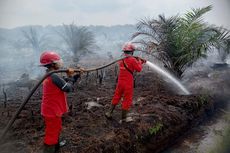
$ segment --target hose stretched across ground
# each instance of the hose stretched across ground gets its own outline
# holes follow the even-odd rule
[[[0,140],[1,142],[3,139],[3,138],[16,119],[27,103],[33,94],[43,81],[49,76],[54,73],[68,72],[67,71],[67,69],[62,69],[60,70],[56,70],[49,72],[43,76],[43,77],[33,88],[23,102],[13,116],[3,131],[1,135]],[[104,65],[100,67],[89,69],[84,70],[84,72],[88,72],[95,71],[106,68],[107,67],[114,64],[123,59],[128,58],[126,57],[122,58],[121,58],[110,63],[106,65]],[[76,72],[80,72],[82,70],[78,69],[73,70]]]

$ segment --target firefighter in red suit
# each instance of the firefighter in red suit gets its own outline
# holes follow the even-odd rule
[[[66,96],[66,92],[72,92],[73,90],[73,85],[77,80],[79,78],[80,74],[75,74],[74,76],[74,72],[73,69],[69,68],[67,72],[68,77],[64,79],[64,78],[58,76],[57,74],[53,74],[45,79],[43,83],[43,92],[41,108],[41,115],[43,116],[45,124],[44,150],[43,152],[46,153],[52,153],[57,152],[60,146],[61,143],[62,146],[64,142],[63,140],[60,144],[59,139],[59,138],[62,128],[62,115],[67,112],[68,112],[68,108]],[[56,52],[50,51],[46,51],[42,53],[40,57],[40,61],[41,65],[47,68],[47,72],[54,70],[58,70],[62,65],[62,61],[60,57]]]
[[[132,121],[132,119],[127,117],[127,114],[129,110],[131,105],[132,105],[133,91],[134,80],[133,75],[134,72],[140,72],[142,69],[142,64],[146,62],[145,60],[138,58],[136,58],[132,56],[134,51],[135,51],[135,47],[132,43],[128,42],[130,43],[125,43],[122,49],[126,58],[120,61],[119,62],[119,67],[120,67],[119,71],[118,82],[116,88],[115,93],[112,100],[111,110],[110,111],[105,113],[105,116],[109,119],[113,118],[112,117],[113,110],[114,110],[116,105],[118,104],[122,97],[123,97],[122,104],[122,118],[121,122],[127,122]]]

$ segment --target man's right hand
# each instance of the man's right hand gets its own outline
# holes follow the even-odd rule
[[[75,72],[73,68],[68,68],[66,73],[68,77],[72,77],[73,76]]]
[[[142,64],[146,63],[146,60],[145,59],[141,59]]]
[[[137,60],[141,62],[142,64],[146,63],[146,60],[139,57],[137,57]]]
[[[80,68],[80,72],[81,74],[86,71],[85,70],[84,68]]]

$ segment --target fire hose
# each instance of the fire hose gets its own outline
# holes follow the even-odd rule
[[[59,69],[61,70],[57,70],[51,71],[45,74],[40,80],[33,88],[27,96],[23,102],[15,113],[10,120],[7,125],[4,129],[0,137],[0,141],[2,141],[5,135],[13,124],[16,119],[27,103],[33,94],[43,81],[49,76],[55,73],[67,72],[69,70],[65,69]],[[100,70],[112,65],[116,63],[121,60],[122,60],[126,58],[130,56],[128,56],[126,57],[124,57],[116,60],[108,64],[95,68],[87,69],[83,71],[86,72],[90,72]],[[78,69],[74,69],[74,72],[79,72],[82,70]],[[133,57],[141,59],[140,57],[135,57],[135,56]]]

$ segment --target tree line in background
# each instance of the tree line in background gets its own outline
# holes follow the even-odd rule
[[[229,31],[227,29],[206,23],[203,19],[203,15],[211,10],[213,6],[208,6],[203,8],[193,9],[182,16],[177,15],[166,18],[164,15],[159,15],[157,19],[143,19],[136,25],[137,31],[133,34],[132,38],[134,42],[140,44],[140,50],[155,57],[163,62],[164,66],[176,74],[177,76],[182,77],[185,70],[189,67],[196,61],[201,58],[207,56],[208,52],[214,48],[218,49],[223,61],[225,60],[230,50],[230,38]],[[68,25],[63,24],[62,28],[55,31],[65,43],[67,47],[67,50],[73,53],[73,62],[77,63],[81,57],[92,53],[93,48],[98,47],[96,46],[95,35],[86,27],[78,26],[73,23]],[[21,31],[27,43],[34,51],[37,57],[44,49],[47,44],[47,39],[46,35],[39,35],[37,30],[31,27]]]
[[[65,43],[67,47],[67,50],[71,51],[73,54],[73,62],[77,63],[82,56],[92,53],[92,50],[96,43],[94,34],[91,32],[85,27],[80,27],[73,23],[68,25],[63,24],[63,25],[62,29],[58,31],[58,30],[55,31]],[[34,52],[36,57],[39,57],[40,53],[48,46],[47,43],[47,39],[48,39],[45,34],[41,36],[39,35],[37,30],[35,28],[31,27],[25,30],[22,30],[23,35],[26,41],[26,43],[30,45]],[[62,50],[64,50],[64,49],[60,49]]]

